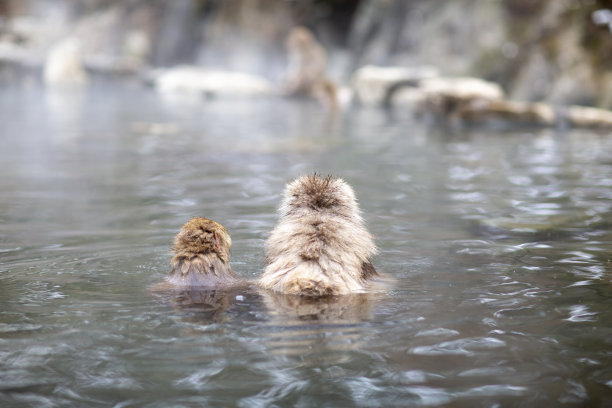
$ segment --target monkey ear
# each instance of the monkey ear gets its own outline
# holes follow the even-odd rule
[[[217,231],[214,231],[213,233],[215,245],[215,247],[218,251],[219,250],[221,245],[220,243],[220,239],[218,234]]]

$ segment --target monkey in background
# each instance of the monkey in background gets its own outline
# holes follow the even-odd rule
[[[291,95],[302,95],[314,97],[324,106],[328,109],[334,111],[339,108],[338,93],[337,87],[327,76],[327,57],[324,48],[319,44],[311,31],[304,27],[299,26],[292,29],[287,38],[285,44],[289,54],[289,58],[288,77],[286,87],[286,92]]]
[[[279,209],[280,219],[266,243],[267,266],[259,280],[260,287],[282,293],[309,296],[328,296],[364,292],[370,287],[369,283],[380,276],[371,264],[371,258],[376,252],[376,247],[371,236],[365,226],[352,188],[341,179],[329,177],[323,178],[316,174],[299,177],[286,186],[283,199]]]
[[[338,363],[351,358],[350,353],[367,345],[369,330],[361,324],[372,319],[375,306],[379,296],[371,293],[361,293],[338,296],[327,296],[319,297],[290,295],[266,290],[259,290],[268,316],[266,323],[268,329],[262,331],[262,338],[270,354],[285,356],[299,356],[305,364],[319,364],[323,361],[330,363]]]

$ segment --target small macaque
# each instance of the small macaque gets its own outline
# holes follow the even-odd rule
[[[325,50],[317,41],[312,32],[308,29],[302,26],[293,28],[286,40],[286,47],[289,53],[289,64],[287,76],[286,92],[291,95],[300,95],[313,97],[329,109],[338,109],[338,98],[336,85],[327,77],[327,58]]]
[[[283,200],[279,209],[280,219],[266,243],[267,265],[259,281],[260,287],[282,293],[309,296],[327,296],[366,292],[372,280],[380,276],[372,265],[371,258],[377,251],[371,235],[366,229],[352,188],[340,178],[324,177],[314,174],[298,178],[286,186]]]
[[[173,247],[174,255],[171,262],[172,270],[161,286],[180,288],[200,288],[204,289],[225,288],[242,283],[241,279],[232,269],[230,263],[230,253],[231,239],[225,227],[214,221],[201,217],[195,217],[186,223],[175,237]]]

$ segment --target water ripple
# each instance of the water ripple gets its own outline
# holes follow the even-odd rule
[[[564,320],[572,322],[592,322],[597,320],[596,315],[598,314],[590,311],[588,306],[584,305],[572,305],[569,310],[569,317]]]
[[[481,337],[479,338],[468,338],[445,342],[429,346],[418,346],[410,349],[410,353],[420,355],[434,356],[437,355],[456,355],[473,356],[476,352],[485,350],[501,348],[506,346],[505,342],[496,338],[488,337]]]
[[[516,386],[505,384],[500,385],[487,385],[479,387],[476,387],[464,392],[456,393],[457,397],[462,398],[472,397],[511,396],[520,396],[524,395],[529,391],[527,387],[520,386]]]

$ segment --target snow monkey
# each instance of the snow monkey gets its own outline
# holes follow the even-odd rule
[[[379,276],[371,262],[371,258],[377,250],[372,238],[365,226],[352,188],[341,179],[329,176],[324,178],[316,174],[296,178],[286,186],[283,199],[279,209],[280,219],[266,243],[266,255],[267,265],[259,281],[260,287],[283,293],[310,296],[340,295],[363,292],[368,288],[369,281]]]
[[[201,217],[195,217],[182,226],[181,231],[175,236],[173,248],[174,255],[171,262],[172,270],[166,281],[171,284],[178,287],[199,287],[208,288],[232,286],[243,281],[232,269],[230,263],[230,254],[231,238],[223,225],[209,219]]]
[[[330,110],[335,110],[339,107],[337,86],[327,77],[327,58],[325,50],[317,41],[311,31],[304,27],[299,26],[292,29],[286,40],[286,44],[289,54],[289,63],[286,90],[288,94],[309,96],[313,97]]]

